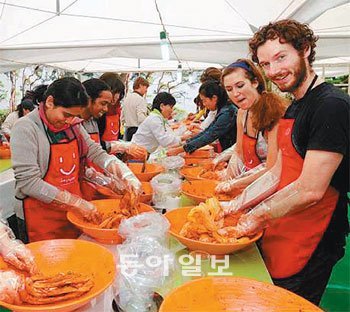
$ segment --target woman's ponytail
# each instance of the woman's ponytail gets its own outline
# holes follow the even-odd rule
[[[259,100],[252,106],[250,110],[252,114],[252,124],[254,128],[260,131],[265,130],[270,131],[277,124],[279,120],[284,114],[289,104],[289,101],[282,97],[276,94],[271,92],[263,91],[261,95]]]

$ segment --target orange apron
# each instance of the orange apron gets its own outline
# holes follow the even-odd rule
[[[252,169],[261,164],[261,160],[259,158],[256,153],[256,147],[257,139],[249,136],[245,133],[243,133],[242,142],[242,146],[244,162],[245,167],[249,170]]]
[[[51,208],[52,204],[47,204],[28,196],[24,201],[23,206],[28,237],[30,242],[49,239],[68,238],[77,238],[80,233],[78,229],[67,220],[65,210],[55,210]],[[43,180],[52,185],[70,192],[79,196],[81,196],[79,181],[79,172],[80,160],[77,139],[74,139],[69,142],[54,144],[50,144],[50,159],[48,169]]]
[[[262,249],[264,260],[270,274],[273,278],[284,278],[289,277],[301,271],[306,265],[319,243],[328,226],[337,203],[339,194],[333,187],[329,186],[322,200],[310,207],[286,217],[281,218],[274,222],[272,226],[266,229],[262,241]],[[294,123],[294,119],[281,119],[279,123],[278,134],[278,143],[282,153],[282,169],[281,180],[278,189],[279,190],[299,178],[303,167],[303,159],[294,148],[291,137]]]
[[[106,125],[102,138],[103,141],[116,141],[119,139],[120,121],[119,114],[115,114],[113,115],[106,115]]]

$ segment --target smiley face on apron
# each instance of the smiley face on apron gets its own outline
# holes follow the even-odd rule
[[[58,181],[63,185],[68,185],[72,183],[76,182],[77,173],[79,170],[79,157],[76,150],[69,149],[62,146],[61,145],[60,152],[55,152],[51,154],[51,158],[55,164],[55,169],[53,174]]]

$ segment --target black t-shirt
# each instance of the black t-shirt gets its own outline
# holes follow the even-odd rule
[[[293,102],[286,112],[285,118],[295,118],[294,127],[292,133],[292,140],[295,148],[302,158],[305,158],[306,150],[321,150],[339,153],[343,155],[342,161],[333,176],[330,183],[340,194],[336,209],[333,215],[329,226],[320,244],[324,246],[328,249],[337,253],[338,247],[345,245],[345,236],[349,231],[349,226],[347,216],[347,192],[349,192],[349,125],[350,105],[349,96],[329,83],[322,83],[307,93],[302,99]]]

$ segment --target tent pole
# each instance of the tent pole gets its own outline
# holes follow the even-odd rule
[[[59,15],[60,15],[60,0],[56,0],[56,14]]]
[[[350,63],[348,66],[348,93],[350,96]]]
[[[325,65],[323,65],[322,68],[322,78],[324,81],[325,77]]]

